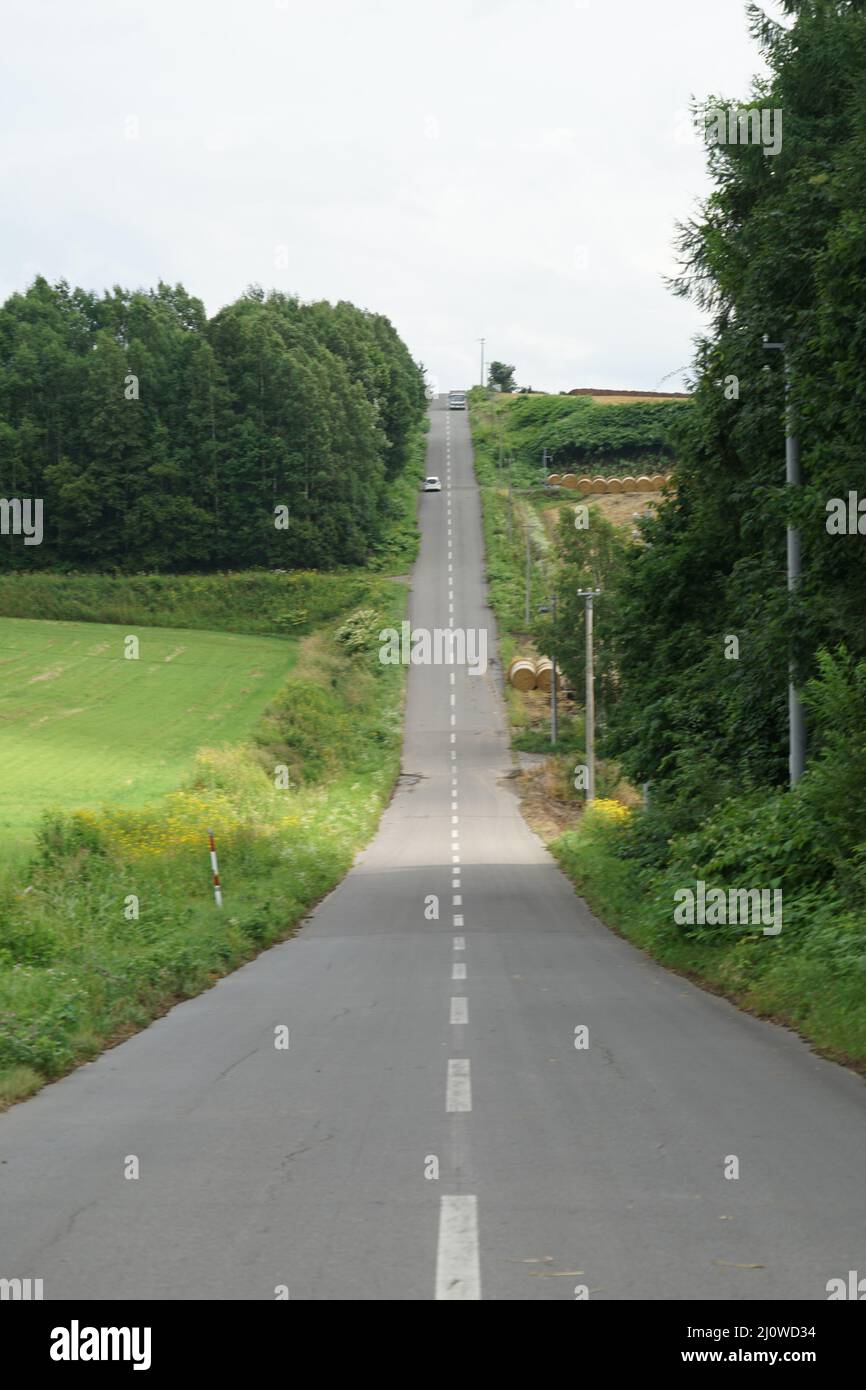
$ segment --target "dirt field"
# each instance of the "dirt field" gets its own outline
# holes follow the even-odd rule
[[[562,506],[581,500],[597,507],[604,516],[617,526],[633,526],[635,513],[640,515],[658,505],[662,495],[660,491],[611,494],[593,494],[582,500],[577,492],[568,498],[562,495],[542,512],[542,516],[546,530],[552,536],[556,533],[559,522],[559,516]]]

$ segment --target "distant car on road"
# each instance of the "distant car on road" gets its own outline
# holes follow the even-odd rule
[[[423,492],[441,492],[441,482],[439,477],[435,476],[426,477],[423,486]]]
[[[453,390],[448,393],[448,408],[466,410],[467,406],[466,401],[466,392]]]

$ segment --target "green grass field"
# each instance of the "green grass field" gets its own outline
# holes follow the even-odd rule
[[[0,618],[0,862],[6,862],[32,846],[32,830],[44,808],[96,808],[107,802],[117,806],[140,805],[176,788],[187,774],[198,748],[242,740],[283,684],[297,657],[297,643],[284,639],[180,629]],[[139,659],[124,657],[124,638],[131,633],[139,638]]]

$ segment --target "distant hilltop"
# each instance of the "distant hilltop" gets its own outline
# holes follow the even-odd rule
[[[615,398],[619,400],[686,400],[691,398],[689,393],[679,392],[666,392],[605,388],[574,388],[563,394],[574,396],[585,396],[607,398]]]

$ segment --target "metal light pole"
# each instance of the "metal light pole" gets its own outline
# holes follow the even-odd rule
[[[593,649],[593,599],[603,591],[599,589],[577,590],[579,596],[585,599],[586,667],[585,724],[585,736],[587,760],[587,803],[595,799],[595,711]]]
[[[782,351],[785,381],[786,453],[786,486],[800,488],[802,481],[799,440],[795,422],[788,345],[786,341],[772,342],[764,334],[763,343],[765,349]],[[805,769],[806,742],[804,709],[796,685],[797,673],[792,653],[789,659],[788,709],[789,715],[789,782],[792,787],[799,781]],[[801,575],[801,545],[799,527],[788,525],[787,530],[787,586],[790,596],[798,589]]]

